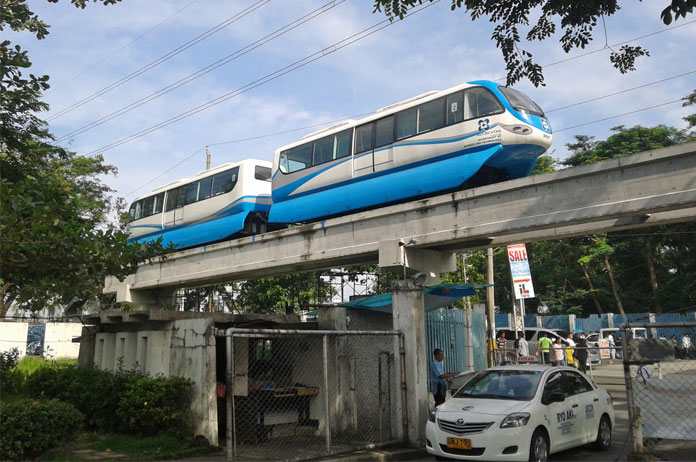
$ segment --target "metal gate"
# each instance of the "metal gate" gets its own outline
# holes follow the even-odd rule
[[[624,376],[626,384],[630,427],[636,453],[642,451],[644,439],[696,440],[696,359],[696,350],[691,342],[683,340],[696,332],[696,322],[681,322],[679,323],[625,323],[620,330],[622,342]],[[652,338],[644,339],[631,338],[631,328],[644,327],[651,333]],[[667,338],[665,332],[674,333],[674,337]]]
[[[217,337],[224,337],[225,351],[224,384],[218,384],[219,419],[224,423],[228,460],[245,460],[256,458],[283,460],[301,460],[383,446],[397,443],[404,429],[394,427],[402,421],[395,417],[402,391],[403,376],[402,335],[396,331],[302,331],[230,328],[216,331]]]

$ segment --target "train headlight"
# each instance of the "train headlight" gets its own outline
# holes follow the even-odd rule
[[[519,135],[529,135],[533,132],[532,128],[526,125],[523,125],[519,124],[517,125],[508,125],[502,126],[505,130],[514,134]]]

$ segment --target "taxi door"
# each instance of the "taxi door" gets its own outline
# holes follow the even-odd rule
[[[592,385],[583,377],[578,372],[570,371],[564,371],[563,374],[567,375],[568,379],[572,384],[574,397],[578,405],[578,419],[582,425],[582,429],[579,444],[589,443],[594,440],[599,424],[599,418],[601,414],[601,405]]]
[[[551,374],[547,380],[542,395],[542,404],[545,414],[544,418],[548,428],[550,437],[550,448],[553,452],[577,445],[582,436],[582,426],[579,420],[579,404],[576,397],[572,394],[568,377],[559,371]],[[564,395],[564,400],[560,402],[553,402],[552,396]]]

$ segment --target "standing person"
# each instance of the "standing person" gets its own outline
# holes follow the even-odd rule
[[[608,345],[610,349],[610,359],[615,359],[616,352],[615,347],[615,342],[614,337],[610,332],[607,337]]]
[[[552,342],[544,331],[541,338],[539,338],[537,347],[536,356],[540,356],[541,352],[541,359],[542,363],[547,364],[551,364],[551,352],[550,348],[552,347]]]
[[[436,407],[444,402],[446,398],[447,386],[446,379],[458,375],[459,372],[444,373],[442,365],[442,361],[444,357],[444,352],[438,348],[433,351],[434,359],[430,367],[430,380]]]
[[[692,350],[693,346],[691,342],[691,338],[689,333],[685,333],[682,339],[682,344],[683,354],[685,359],[693,359],[695,356],[693,351]]]
[[[566,359],[567,365],[573,367],[577,367],[574,357],[574,352],[575,342],[573,339],[573,334],[569,333],[566,341],[567,345],[566,352]]]
[[[554,365],[557,366],[565,366],[565,357],[562,340],[559,336],[553,345],[554,349],[554,360],[555,358]]]
[[[507,339],[506,341],[506,335],[504,331],[501,331],[496,341],[496,346],[498,350],[498,364],[503,365],[506,363],[505,358],[505,353]]]
[[[528,343],[526,340],[523,332],[519,332],[518,335],[518,347],[517,345],[518,358],[527,357],[529,356],[529,348]]]
[[[578,341],[576,345],[577,349],[575,351],[574,356],[576,360],[576,364],[578,368],[581,372],[586,373],[587,362],[589,354],[587,348],[587,342],[584,333],[581,333]]]

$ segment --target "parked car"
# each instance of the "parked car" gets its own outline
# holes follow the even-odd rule
[[[572,368],[543,365],[518,365],[489,368],[477,374],[430,414],[426,427],[426,451],[440,460],[449,459],[467,460],[546,461],[551,453],[590,443],[600,450],[610,449],[612,431],[615,421],[612,399],[606,390],[597,386],[582,373]]]

